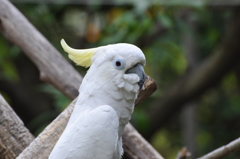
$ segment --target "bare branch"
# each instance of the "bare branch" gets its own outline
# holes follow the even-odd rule
[[[125,135],[123,136],[124,150],[127,156],[132,159],[163,159],[163,157],[147,142],[135,129],[131,124],[128,124],[125,128]],[[134,151],[131,149],[135,148],[135,150]],[[132,140],[129,140],[130,139]]]
[[[18,156],[34,139],[33,135],[25,128],[23,123],[21,120],[12,109],[0,94],[0,152],[1,156],[0,158],[5,159],[10,158],[14,158]]]
[[[219,148],[207,154],[202,157],[198,158],[199,159],[219,159],[225,157],[230,154],[238,150],[240,150],[240,138],[239,138],[235,140],[226,145]]]
[[[141,103],[142,102],[154,92],[157,90],[157,86],[154,80],[149,76],[147,76],[147,78],[144,84],[145,90],[141,90],[136,101],[135,102],[135,106]]]
[[[38,136],[17,158],[18,159],[31,159],[35,158],[42,159],[47,159],[51,151],[59,138],[64,130],[67,124],[69,118],[73,110],[76,100],[74,100],[55,120],[44,129],[44,131],[40,134]]]
[[[82,81],[82,77],[61,55],[43,36],[40,32],[36,30],[34,26],[33,26],[29,22],[9,1],[5,0],[0,0],[0,31],[8,40],[12,42],[24,51],[27,55],[37,66],[40,71],[40,76],[43,81],[50,83],[70,98],[74,99],[78,94],[78,87]]]
[[[192,156],[191,155],[191,154],[186,147],[183,147],[178,153],[176,159],[187,159]]]

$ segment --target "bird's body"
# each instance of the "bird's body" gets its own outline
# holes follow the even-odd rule
[[[122,144],[122,136],[125,126],[130,119],[134,108],[134,104],[145,77],[142,67],[145,63],[145,58],[141,50],[135,46],[128,44],[115,44],[101,47],[94,51],[94,55],[91,59],[91,66],[83,80],[79,90],[80,94],[77,101],[73,112],[70,118],[67,126],[50,155],[49,159],[120,159],[123,153]],[[71,57],[74,61],[76,57]]]

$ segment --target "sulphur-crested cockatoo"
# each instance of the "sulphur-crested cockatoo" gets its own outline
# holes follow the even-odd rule
[[[134,45],[122,43],[109,45],[91,49],[80,50],[72,49],[62,39],[61,44],[65,51],[69,54],[69,58],[79,65],[90,68],[85,76],[79,89],[80,94],[78,98],[73,112],[70,118],[66,128],[53,149],[50,155],[49,159],[120,159],[123,153],[122,142],[122,137],[125,125],[129,122],[134,108],[134,104],[140,89],[143,89],[143,85],[146,77],[143,68],[145,64],[145,57],[142,51]]]

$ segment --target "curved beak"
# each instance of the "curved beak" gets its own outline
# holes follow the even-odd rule
[[[137,74],[138,75],[140,79],[138,83],[138,84],[140,88],[140,90],[143,86],[146,79],[146,76],[142,65],[140,64],[138,64],[134,66],[126,71],[125,74],[132,74],[130,73]]]

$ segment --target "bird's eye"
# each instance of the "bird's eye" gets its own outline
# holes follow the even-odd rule
[[[124,59],[120,58],[116,58],[113,62],[113,65],[116,69],[121,70],[125,68],[125,63]]]

